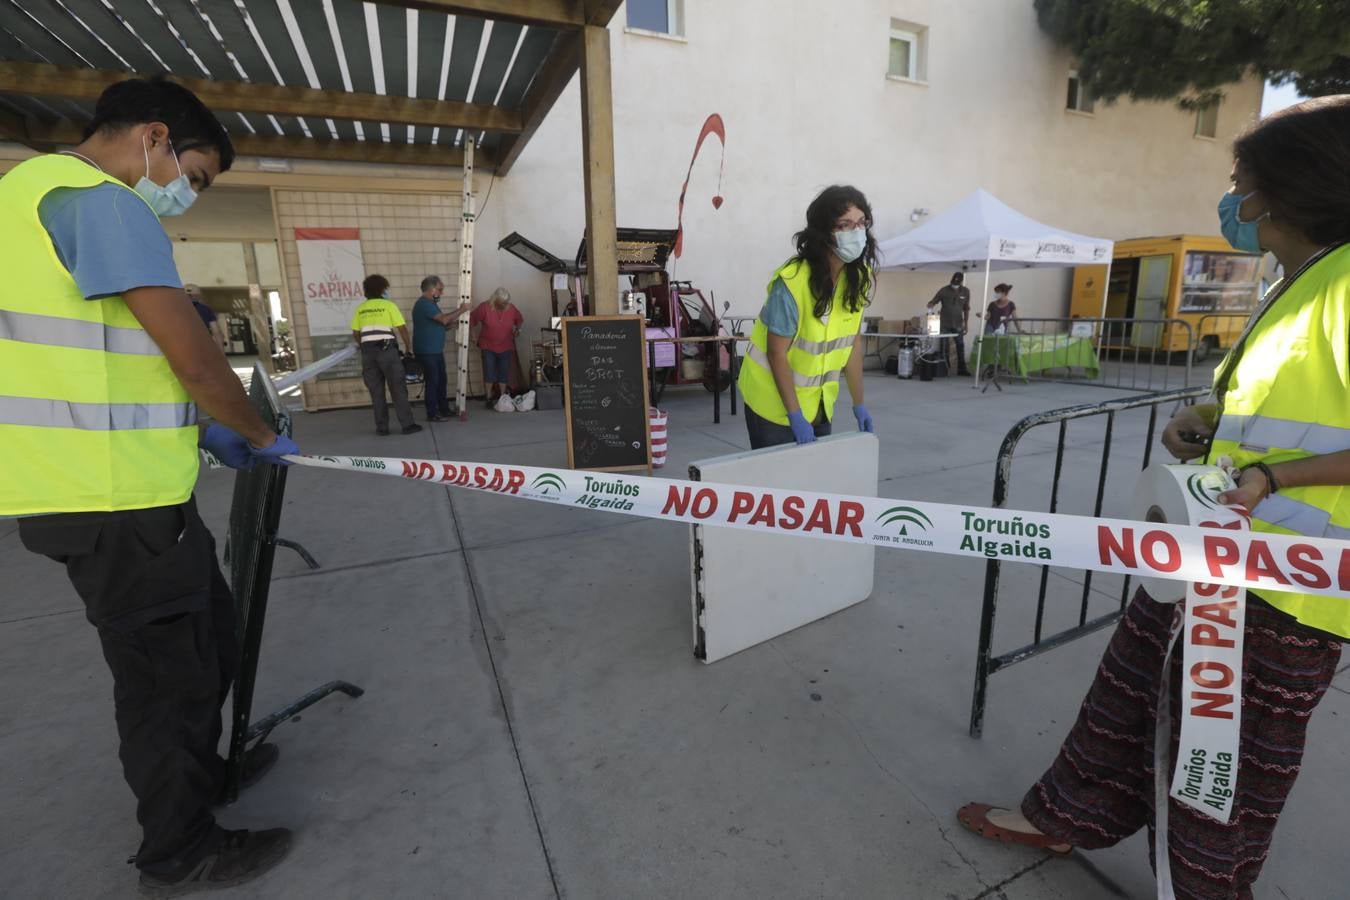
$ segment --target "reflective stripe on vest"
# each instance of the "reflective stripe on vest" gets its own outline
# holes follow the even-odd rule
[[[828,341],[810,341],[798,338],[793,341],[793,347],[812,354],[821,355],[837,350],[853,347],[857,335],[851,334]]]
[[[840,370],[833,370],[821,375],[808,376],[792,371],[792,378],[795,387],[802,388],[820,387],[827,383],[840,381]],[[752,359],[758,364],[771,371],[767,354],[751,343],[746,353],[746,358]],[[849,338],[849,345],[852,345],[853,338]]]
[[[1302,535],[1342,539],[1350,538],[1350,529],[1331,525],[1329,512],[1310,504],[1302,502],[1280,493],[1267,496],[1253,510],[1254,517],[1268,523]]]
[[[162,351],[145,330],[116,327],[95,322],[18,312],[0,309],[0,339],[22,341],[27,343],[137,355],[158,356]]]
[[[18,425],[39,427],[70,428],[92,431],[117,431],[139,429],[179,428],[197,424],[197,409],[195,403],[117,404],[80,403],[57,400],[4,396],[0,396],[0,425]]]
[[[1216,439],[1229,441],[1255,448],[1302,450],[1314,455],[1321,455],[1350,449],[1350,429],[1261,415],[1243,415],[1225,414],[1221,419],[1215,434]]]

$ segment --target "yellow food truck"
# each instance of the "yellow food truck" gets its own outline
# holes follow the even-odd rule
[[[1179,319],[1189,323],[1191,330],[1175,325],[1150,324],[1142,321],[1109,324],[1101,329],[1102,346],[1111,349],[1147,348],[1165,352],[1185,352],[1188,340],[1195,340],[1195,361],[1227,349],[1236,340],[1259,300],[1264,257],[1234,250],[1221,236],[1177,235],[1131,239],[1115,243],[1112,265],[1077,267],[1075,271],[1070,311],[1072,317],[1135,320]]]

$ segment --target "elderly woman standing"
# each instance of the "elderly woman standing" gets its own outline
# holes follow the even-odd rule
[[[745,404],[745,416],[752,449],[788,443],[808,443],[831,433],[841,373],[847,381],[859,430],[873,432],[872,418],[863,404],[861,332],[863,308],[869,303],[876,257],[876,242],[870,231],[872,210],[862,192],[851,186],[831,186],[815,198],[807,209],[806,227],[795,235],[797,254],[777,269],[768,284],[768,299],[754,326],[738,382]]]
[[[1308,101],[1263,119],[1236,141],[1231,189],[1217,207],[1222,233],[1240,251],[1274,253],[1285,271],[1216,373],[1213,404],[1183,408],[1162,434],[1165,447],[1179,460],[1231,458],[1240,469],[1237,488],[1219,499],[1250,509],[1253,531],[1350,538],[1350,313],[1350,98],[1350,94]],[[1225,824],[1174,800],[1167,808],[1168,864],[1175,896],[1182,898],[1249,898],[1270,848],[1274,828],[1300,769],[1308,722],[1336,672],[1343,640],[1350,636],[1350,600],[1263,590],[1247,593],[1239,766],[1231,819]],[[1176,610],[1137,592],[1107,649],[1075,724],[1051,767],[1023,798],[1018,811],[971,803],[957,814],[962,824],[984,837],[1057,851],[1108,847],[1154,821],[1154,723],[1166,645]],[[1181,652],[1172,654],[1172,711],[1179,710]]]
[[[483,372],[488,409],[494,408],[497,400],[509,391],[510,374],[515,348],[515,338],[523,322],[523,315],[510,301],[509,292],[503,288],[497,288],[488,300],[474,309],[470,318],[470,326],[478,330],[477,345],[482,352]]]

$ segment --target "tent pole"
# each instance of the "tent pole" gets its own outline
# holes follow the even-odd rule
[[[975,381],[972,389],[979,389],[981,372],[980,365],[982,353],[982,338],[984,331],[984,323],[983,318],[976,339]],[[987,256],[984,274],[983,287],[980,303],[984,304],[988,295],[991,258]],[[980,310],[983,311],[983,305]]]

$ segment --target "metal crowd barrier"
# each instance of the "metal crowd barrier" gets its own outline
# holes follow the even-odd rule
[[[1196,344],[1191,323],[1177,318],[1146,319],[1128,318],[1020,318],[1009,324],[1007,337],[1016,338],[1017,353],[1033,363],[1038,368],[1025,374],[1028,379],[1056,381],[1142,391],[1159,391],[1188,386],[1192,383],[1192,351]],[[976,366],[976,388],[988,373],[984,372],[991,362],[982,358],[983,345],[979,345],[969,354],[971,366]],[[1082,354],[1089,346],[1098,370],[1094,376],[1082,364]]]
[[[996,461],[992,507],[1005,508],[1009,494],[1014,453],[1023,437],[1035,427],[1058,423],[1059,428],[1047,512],[1059,512],[1068,421],[1075,419],[1105,416],[1104,436],[1091,515],[1102,516],[1118,412],[1147,408],[1148,420],[1140,470],[1148,467],[1157,429],[1158,407],[1168,404],[1192,402],[1208,393],[1208,387],[1190,387],[1169,391],[1033,414],[1021,420],[1006,434]],[[987,560],[969,734],[977,739],[982,733],[989,678],[996,672],[1059,647],[1113,624],[1119,619],[1130,596],[1130,576],[1102,576],[1109,579],[1122,578],[1117,609],[1089,619],[1089,602],[1093,595],[1093,571],[1083,571],[1075,626],[1050,634],[1045,633],[1047,588],[1051,574],[1049,565],[1041,565],[1031,642],[999,655],[992,654],[992,641],[1001,585],[1002,563],[997,557]],[[1076,492],[1070,496],[1085,496]]]
[[[1224,353],[1236,343],[1252,314],[1251,310],[1242,312],[1205,314],[1198,319],[1195,326],[1195,345],[1192,356],[1195,363],[1200,363]]]
[[[230,804],[237,798],[245,752],[251,742],[264,740],[276,726],[334,691],[353,697],[361,696],[364,690],[344,681],[331,681],[310,691],[283,708],[250,725],[262,635],[267,608],[275,548],[280,545],[295,550],[312,570],[319,565],[302,546],[277,536],[283,502],[287,467],[263,465],[236,475],[229,520],[226,556],[236,608],[236,624],[240,646],[239,666],[233,690],[232,724],[226,772],[225,801]],[[255,368],[249,390],[250,398],[260,415],[280,434],[291,435],[291,420],[271,380],[259,364]]]

